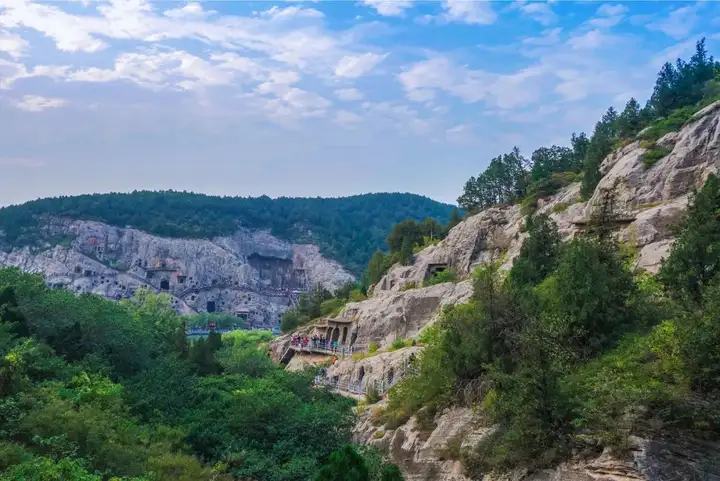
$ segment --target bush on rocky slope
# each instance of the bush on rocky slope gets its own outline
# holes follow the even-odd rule
[[[551,466],[574,451],[589,449],[588,438],[603,446],[622,447],[629,434],[677,433],[710,440],[720,435],[720,377],[716,347],[720,339],[720,271],[716,264],[720,243],[718,215],[720,211],[720,182],[713,174],[694,198],[682,231],[658,279],[631,271],[623,250],[609,237],[596,238],[592,233],[559,246],[559,258],[539,248],[524,248],[506,280],[492,266],[476,272],[474,302],[446,309],[420,357],[419,373],[403,380],[390,390],[388,407],[381,417],[392,428],[423,409],[459,404],[478,408],[498,429],[474,448],[462,450],[462,458],[471,478],[494,469]],[[546,246],[538,240],[547,236],[547,225],[529,222],[527,245]],[[524,265],[549,266],[532,270],[543,273],[540,278],[521,276],[514,272]],[[597,219],[608,218],[597,212]]]

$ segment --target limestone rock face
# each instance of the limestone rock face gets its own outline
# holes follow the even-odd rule
[[[634,244],[638,251],[637,266],[655,274],[672,244],[673,230],[686,212],[689,194],[703,185],[709,174],[720,172],[720,100],[696,113],[688,124],[678,132],[669,133],[655,143],[672,151],[648,169],[641,158],[646,151],[639,141],[632,142],[606,157],[601,165],[602,178],[593,196],[586,202],[580,202],[580,183],[574,183],[564,188],[554,195],[540,200],[538,212],[549,215],[558,226],[558,230],[565,240],[572,238],[579,230],[577,223],[588,219],[597,207],[602,191],[615,186],[616,208],[619,212],[635,219],[617,233],[620,240]],[[502,260],[504,268],[508,269],[519,252],[525,237],[523,226],[524,218],[518,206],[498,206],[480,212],[454,227],[446,238],[438,244],[427,248],[416,255],[412,266],[394,266],[374,288],[373,293],[400,290],[404,284],[411,282],[419,285],[429,276],[433,266],[441,265],[454,269],[460,275],[468,274],[476,265],[491,259]]]
[[[400,466],[407,481],[674,481],[700,479],[716,481],[720,480],[720,444],[689,439],[650,439],[634,436],[630,438],[628,453],[613,453],[610,449],[596,455],[575,458],[552,469],[530,472],[519,470],[506,473],[485,473],[480,479],[467,476],[458,458],[459,452],[470,453],[475,446],[493,432],[480,415],[467,408],[458,407],[449,409],[435,417],[435,427],[431,431],[423,430],[415,418],[394,430],[386,430],[381,426],[374,426],[372,420],[374,407],[370,406],[360,417],[354,432],[355,442],[374,445],[386,451],[394,462]]]
[[[389,352],[382,352],[356,361],[351,358],[339,359],[337,363],[327,368],[326,376],[341,386],[352,385],[361,390],[367,387],[374,386],[378,391],[382,392],[404,376],[410,368],[410,360],[418,355],[422,348],[417,346],[413,346]],[[291,362],[295,360],[296,355]]]
[[[291,295],[318,283],[332,290],[353,277],[338,264],[322,257],[316,245],[294,245],[274,237],[269,232],[242,230],[232,236],[213,239],[181,239],[160,237],[130,228],[120,228],[97,222],[54,219],[45,227],[52,236],[66,239],[65,244],[38,251],[28,248],[16,249],[8,253],[0,252],[0,265],[17,267],[25,271],[42,274],[50,286],[67,288],[77,293],[90,292],[112,299],[120,299],[131,296],[136,289],[143,286],[157,292],[165,291],[172,296],[174,307],[181,312],[226,312],[247,318],[252,325],[270,327],[277,325],[280,316],[291,304]]]
[[[442,306],[467,301],[472,293],[472,284],[468,281],[456,284],[446,283],[403,291],[390,291],[361,302],[349,303],[334,321],[353,323],[356,343],[367,345],[375,343],[382,347],[389,345],[395,340],[413,338],[427,325],[436,319],[439,310]]]

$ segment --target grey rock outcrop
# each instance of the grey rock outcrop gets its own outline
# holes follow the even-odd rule
[[[689,195],[703,184],[710,173],[720,172],[720,100],[697,113],[680,131],[667,134],[655,143],[671,151],[648,169],[641,158],[647,150],[641,141],[635,141],[610,154],[601,164],[602,177],[592,197],[586,202],[580,201],[580,183],[570,184],[554,195],[540,200],[538,212],[548,214],[558,226],[559,232],[566,240],[573,237],[598,206],[603,191],[613,187],[615,191],[615,210],[632,219],[616,233],[620,240],[630,243],[637,249],[637,266],[653,273],[659,269],[662,259],[671,247],[675,227],[686,212]],[[421,284],[436,266],[452,268],[460,275],[468,274],[474,267],[491,259],[502,261],[507,269],[519,252],[525,237],[523,230],[524,217],[519,206],[495,206],[470,217],[452,229],[446,238],[438,244],[427,248],[416,255],[412,266],[394,266],[374,288],[373,292],[400,291],[407,282]]]
[[[628,448],[625,452],[617,452],[607,449],[600,453],[578,456],[554,468],[533,471],[519,470],[503,473],[485,473],[479,477],[471,477],[466,473],[460,460],[462,455],[470,456],[474,447],[493,433],[494,428],[483,421],[482,416],[468,408],[456,407],[437,414],[432,429],[419,425],[416,418],[412,418],[405,424],[393,430],[387,430],[373,422],[375,410],[383,408],[383,402],[361,413],[354,432],[354,440],[359,443],[374,445],[388,453],[390,459],[401,467],[407,481],[680,481],[699,480],[720,481],[720,444],[686,438],[658,438],[652,439],[636,436],[629,437]]]
[[[183,239],[158,237],[135,229],[116,227],[97,222],[54,219],[44,228],[55,238],[65,238],[65,244],[38,250],[27,247],[0,254],[0,265],[17,267],[25,271],[42,274],[50,286],[67,288],[77,293],[90,292],[114,299],[130,297],[139,287],[146,287],[156,292],[166,292],[172,296],[174,307],[180,312],[225,312],[247,319],[251,325],[270,327],[277,325],[280,316],[290,305],[299,292],[319,283],[332,290],[353,277],[338,264],[323,257],[315,245],[294,245],[279,239],[264,231],[240,230],[232,236],[212,239]]]

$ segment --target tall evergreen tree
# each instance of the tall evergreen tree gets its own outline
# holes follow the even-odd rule
[[[716,279],[720,273],[720,179],[712,173],[704,185],[693,197],[681,232],[668,258],[662,266],[659,277],[673,296],[686,297],[697,303],[701,302],[703,289]]]
[[[641,130],[642,126],[641,108],[639,103],[632,97],[627,103],[622,113],[618,116],[617,123],[617,134],[619,138],[624,139],[630,138],[636,135]]]
[[[616,129],[615,127],[618,115],[614,108],[610,107],[603,116],[600,122],[596,124],[594,132],[589,144],[583,166],[583,178],[581,192],[584,198],[589,198],[602,177],[600,171],[600,165],[605,157],[611,153],[616,137]]]
[[[560,250],[561,239],[554,222],[546,215],[527,216],[526,225],[528,236],[523,243],[519,255],[514,261],[508,277],[510,285],[516,288],[538,284],[550,274],[556,267]]]
[[[458,209],[454,208],[451,212],[450,218],[447,226],[447,230],[448,232],[454,227],[460,223],[462,222],[462,217]]]

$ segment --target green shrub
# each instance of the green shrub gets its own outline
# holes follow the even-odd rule
[[[368,347],[368,353],[371,354],[372,354],[378,351],[379,347],[377,343],[371,342]]]
[[[401,286],[400,291],[407,291],[413,289],[414,289],[417,287],[417,283],[415,281],[411,281],[405,283]]]
[[[362,301],[367,300],[367,296],[359,289],[353,289],[350,293],[348,299],[349,302],[358,302]]]
[[[456,273],[454,269],[450,268],[436,274],[423,282],[423,287],[426,287],[447,282],[456,282]]]
[[[366,390],[365,397],[365,403],[369,405],[375,404],[381,400],[381,396],[377,390],[373,385]]]
[[[553,213],[557,213],[564,212],[568,209],[571,204],[563,202],[561,202],[553,206],[552,211]]]
[[[333,298],[323,301],[320,305],[321,316],[325,316],[336,317],[342,310],[346,304],[345,300],[337,298]]]
[[[671,149],[660,147],[653,143],[647,149],[641,156],[644,166],[646,170],[650,168],[659,160],[663,158],[673,151]]]
[[[654,121],[650,125],[642,135],[641,139],[653,141],[660,138],[668,133],[680,130],[691,117],[695,113],[700,110],[699,106],[692,105],[680,108],[674,111],[665,118]]]
[[[393,342],[388,350],[390,351],[394,351],[406,347],[406,341],[403,339],[399,338],[394,341]]]

